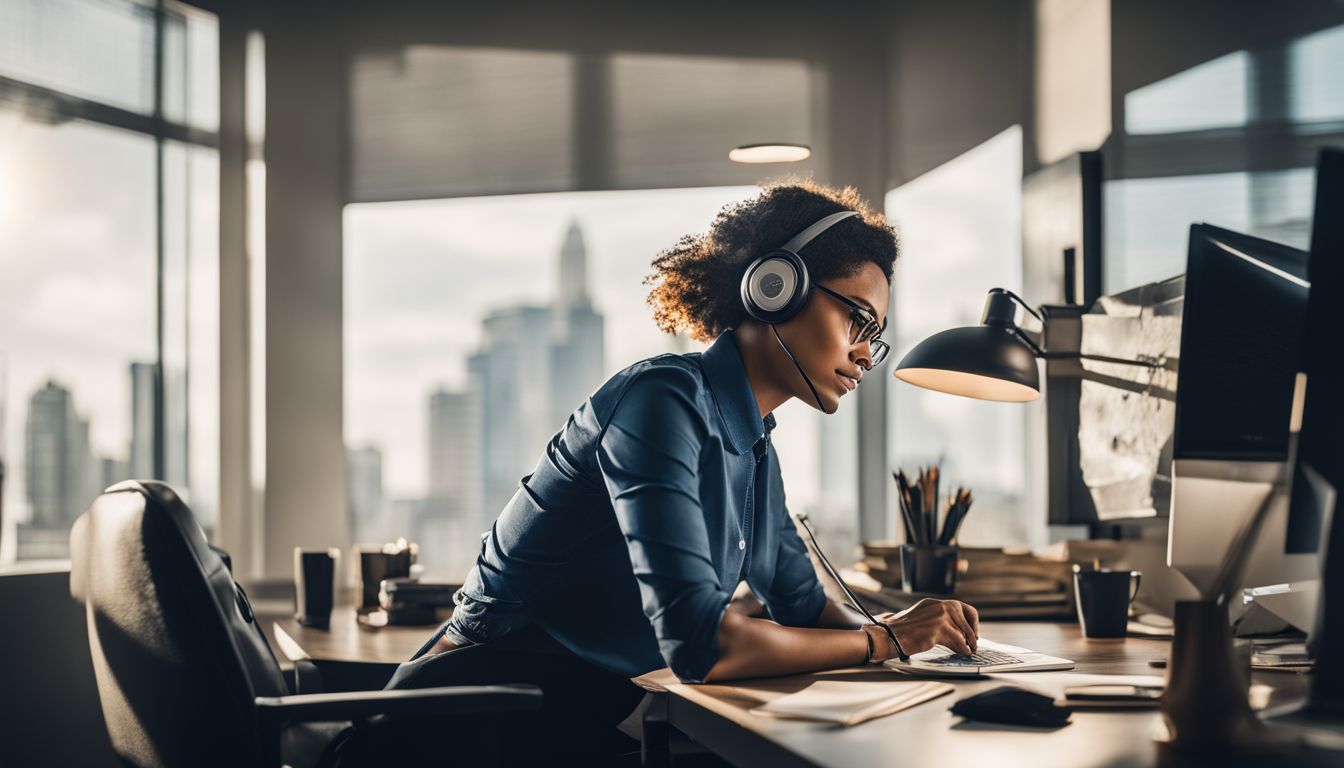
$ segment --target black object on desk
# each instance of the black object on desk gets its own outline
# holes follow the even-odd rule
[[[377,609],[379,605],[379,595],[382,582],[386,579],[407,578],[411,576],[411,567],[415,564],[418,552],[417,545],[400,538],[396,543],[383,545],[377,548],[358,548],[358,563],[361,587],[361,600],[359,605],[360,609]]]
[[[1058,706],[1050,697],[1012,685],[1004,685],[960,700],[950,709],[953,714],[973,720],[1003,724],[1050,728],[1056,728],[1067,724],[1072,712],[1071,708]]]
[[[454,605],[453,597],[460,585],[448,583],[418,581],[407,578],[384,579],[379,594],[379,603],[387,615],[387,623],[394,625],[425,625],[438,623],[438,609]]]
[[[297,547],[294,552],[296,617],[300,624],[324,629],[330,627],[330,617],[334,602],[335,567],[340,550],[335,549],[310,550]]]
[[[912,544],[904,544],[899,547],[903,589],[907,592],[918,592],[942,595],[948,595],[954,592],[957,572],[958,550],[957,546],[920,546]]]
[[[1138,571],[1115,571],[1099,569],[1084,569],[1076,563],[1073,567],[1073,576],[1079,619],[1085,638],[1121,638],[1126,637],[1130,604],[1138,592],[1141,576]]]

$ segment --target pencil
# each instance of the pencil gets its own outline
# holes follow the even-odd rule
[[[907,495],[903,476],[898,470],[892,473],[898,488],[898,506],[905,532],[905,539],[907,543],[916,543],[913,518],[907,505]]]

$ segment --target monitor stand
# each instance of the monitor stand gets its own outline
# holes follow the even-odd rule
[[[1344,735],[1344,646],[1344,525],[1335,525],[1334,514],[1339,500],[1337,490],[1310,466],[1303,464],[1301,477],[1311,485],[1320,523],[1319,557],[1322,569],[1317,591],[1318,600],[1313,630],[1308,640],[1308,646],[1315,660],[1311,692],[1307,702],[1300,706],[1264,713],[1264,718],[1277,723],[1327,729]]]
[[[1245,564],[1240,587],[1275,587],[1256,602],[1302,631],[1309,632],[1313,627],[1316,604],[1310,593],[1321,572],[1318,553],[1285,554],[1291,492],[1286,462],[1177,459],[1172,463],[1172,494],[1167,563],[1188,579],[1201,595],[1207,595],[1222,568],[1236,534],[1268,500],[1269,507]]]

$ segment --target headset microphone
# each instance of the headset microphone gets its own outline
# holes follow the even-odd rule
[[[776,326],[772,323],[770,327],[779,344],[799,372],[816,400],[818,407],[823,413],[827,412],[821,401],[812,381],[785,344],[777,330]]]
[[[749,264],[743,276],[740,291],[743,307],[750,317],[770,326],[779,344],[802,377],[812,394],[820,410],[827,412],[812,381],[786,345],[775,326],[796,316],[810,300],[812,286],[807,269],[798,252],[811,241],[840,221],[859,215],[856,211],[845,210],[828,215],[809,226],[778,249],[759,256]]]

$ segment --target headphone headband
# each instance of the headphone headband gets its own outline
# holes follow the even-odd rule
[[[756,257],[748,266],[742,278],[740,292],[742,303],[749,316],[763,323],[784,322],[798,313],[807,302],[811,294],[811,283],[807,268],[798,252],[814,239],[840,221],[859,215],[854,211],[846,210],[827,215],[806,228],[779,248]]]
[[[782,246],[780,249],[797,253],[812,240],[838,222],[848,218],[859,215],[856,211],[846,210],[831,214],[817,221],[799,233]]]

